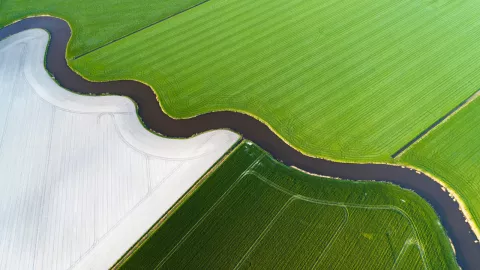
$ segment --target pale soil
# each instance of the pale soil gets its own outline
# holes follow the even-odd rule
[[[76,95],[59,87],[44,69],[44,56],[49,37],[44,30],[29,30],[0,41],[0,269],[104,269],[110,267],[239,139],[238,134],[225,130],[208,132],[186,140],[180,140],[161,138],[144,129],[137,117],[134,104],[128,98],[112,96],[94,97]]]

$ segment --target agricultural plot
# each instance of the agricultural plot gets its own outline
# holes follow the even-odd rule
[[[71,1],[47,0],[4,0],[0,2],[0,27],[11,23],[14,21],[30,16],[47,14],[65,19],[69,22],[74,34],[67,51],[67,58],[72,58],[97,48],[106,44],[111,41],[122,37],[198,4],[205,0],[164,0],[160,1],[152,0],[143,1],[127,0],[118,1],[110,0],[97,1],[93,0]]]
[[[124,269],[191,269],[200,266],[207,269],[313,269],[453,269],[458,268],[448,239],[431,207],[416,194],[390,184],[370,182],[355,182],[311,176],[278,163],[256,146],[249,143],[242,143],[225,162],[173,211],[171,215],[138,244],[136,249],[121,260],[117,266]]]
[[[346,1],[287,0],[273,1],[262,0],[230,1],[212,0],[206,3],[70,62],[71,66],[89,79],[98,80],[137,79],[153,86],[164,109],[175,118],[187,117],[218,110],[233,110],[248,113],[266,122],[288,142],[309,155],[354,162],[392,162],[392,155],[429,126],[470,96],[480,88],[480,48],[478,44],[480,7],[476,1],[408,1],[374,0]]]
[[[469,220],[473,221],[478,233],[478,224],[480,224],[480,151],[480,100],[476,99],[449,119],[447,122],[439,126],[420,141],[413,146],[399,158],[401,162],[418,168],[433,175],[440,180],[463,201],[464,206],[470,215]]]
[[[36,29],[17,34],[0,42],[0,269],[106,269],[113,264],[239,139],[237,134],[224,130],[208,132],[186,140],[176,140],[159,137],[144,129],[137,116],[135,105],[127,98],[115,96],[92,97],[73,94],[58,86],[44,69],[44,56],[49,37],[45,31]]]

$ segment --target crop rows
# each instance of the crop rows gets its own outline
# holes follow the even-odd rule
[[[157,227],[119,267],[126,269],[148,268],[167,269],[174,267],[190,268],[200,265],[208,269],[279,268],[359,269],[372,268],[443,269],[456,267],[455,259],[447,238],[433,210],[416,194],[385,183],[343,181],[306,175],[275,161],[254,145],[243,143],[234,152],[193,194]]]

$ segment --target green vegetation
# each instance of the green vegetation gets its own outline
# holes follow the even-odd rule
[[[337,160],[391,162],[391,155],[437,120],[480,88],[480,47],[477,40],[480,35],[480,7],[476,1],[411,1],[375,0],[345,1],[287,0],[273,1],[261,0],[227,1],[213,0],[71,62],[72,67],[88,78],[97,80],[134,79],[145,82],[154,87],[165,110],[174,117],[187,117],[218,110],[235,110],[249,113],[265,121],[292,145],[308,154]]]
[[[419,142],[415,144],[400,157],[400,162],[412,165],[422,170],[430,173],[442,181],[452,190],[459,195],[471,215],[476,225],[480,224],[480,152],[480,99],[477,99],[458,112],[443,124],[439,126]]]
[[[145,1],[131,0],[113,1],[115,0],[101,0],[103,1],[91,0],[71,1],[65,0],[2,0],[0,3],[0,27],[8,24],[16,20],[29,16],[46,14],[62,18],[69,22],[74,33],[73,38],[68,48],[67,54],[68,58],[80,55],[103,45],[111,41],[122,37],[149,25],[159,21],[199,3],[205,0],[149,0]]]
[[[449,241],[432,208],[416,194],[387,183],[367,182],[356,182],[315,177],[285,166],[273,159],[256,146],[242,143],[227,160],[190,195],[158,228],[121,266],[126,269],[190,269],[200,265],[206,269],[256,268],[261,269],[288,269],[297,268],[308,269],[315,267],[322,269],[458,269]]]

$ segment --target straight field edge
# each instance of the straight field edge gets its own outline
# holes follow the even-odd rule
[[[246,142],[240,137],[225,153],[222,157],[213,164],[191,187],[164,213],[139,239],[133,246],[129,248],[125,254],[119,259],[115,263],[110,269],[120,269],[150,238],[159,228],[163,225],[164,221],[174,214],[193,194],[210,176],[213,173],[234,153]]]

